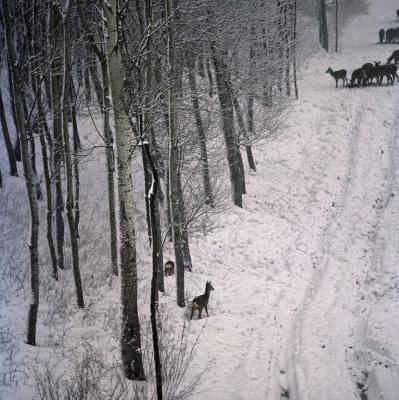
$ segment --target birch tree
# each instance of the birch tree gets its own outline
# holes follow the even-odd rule
[[[2,5],[2,14],[4,21],[6,36],[8,56],[12,78],[15,103],[15,107],[17,127],[21,143],[22,158],[25,180],[29,202],[31,221],[31,231],[29,247],[31,268],[31,302],[29,307],[27,329],[27,344],[34,346],[36,345],[36,328],[39,303],[39,263],[38,246],[39,224],[39,216],[37,200],[29,155],[29,151],[26,124],[26,117],[23,105],[23,94],[21,90],[22,84],[20,66],[17,60],[14,47],[13,24],[11,20],[8,0],[3,0]]]
[[[119,209],[119,216],[120,264],[122,324],[121,331],[121,349],[124,372],[127,379],[134,380],[145,380],[141,348],[141,339],[137,300],[137,268],[133,201],[133,192],[130,161],[131,137],[128,120],[128,116],[125,110],[123,80],[124,73],[123,69],[118,32],[118,12],[116,0],[112,0],[108,3],[102,3],[106,21],[107,36],[106,45],[109,66],[110,84],[112,96],[112,106],[114,117],[114,124],[117,164],[117,178]]]

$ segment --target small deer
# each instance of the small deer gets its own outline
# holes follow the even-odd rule
[[[363,86],[367,85],[368,83],[370,72],[373,70],[374,66],[373,64],[369,62],[370,63],[365,63],[361,68],[361,69],[363,72],[364,77],[362,83]]]
[[[365,75],[361,67],[357,69],[355,69],[352,73],[350,85],[353,87],[355,86],[360,87],[363,82]]]
[[[385,31],[384,29],[380,29],[379,32],[379,39],[380,43],[383,43],[385,38]]]
[[[209,315],[207,308],[210,296],[210,291],[214,289],[211,283],[211,281],[207,281],[206,283],[205,292],[204,294],[197,297],[193,299],[192,303],[190,321],[193,317],[195,310],[199,310],[199,314],[198,319],[201,319],[201,314],[204,307],[208,317]]]
[[[387,62],[388,64],[393,60],[395,64],[398,63],[399,63],[399,50],[395,50],[388,59]]]
[[[335,79],[336,83],[336,88],[338,88],[338,80],[341,79],[343,80],[343,87],[347,82],[347,78],[346,76],[347,72],[345,69],[334,71],[333,71],[330,66],[326,72],[327,73],[328,73]]]
[[[170,276],[174,275],[174,269],[175,265],[174,262],[169,260],[169,261],[166,262],[164,267],[165,271],[165,276]]]

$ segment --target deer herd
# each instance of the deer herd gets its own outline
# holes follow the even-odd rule
[[[376,85],[381,85],[385,77],[387,86],[390,82],[393,86],[394,80],[399,81],[396,64],[399,64],[399,50],[395,50],[387,60],[387,63],[381,65],[381,62],[374,61],[374,63],[369,62],[364,64],[359,68],[353,70],[350,81],[347,77],[347,69],[333,70],[330,66],[325,72],[329,74],[335,79],[337,89],[339,80],[342,80],[342,85],[348,87],[358,87],[370,85],[375,81]],[[198,318],[201,319],[202,311],[204,308],[209,317],[207,308],[210,296],[210,292],[214,289],[210,281],[207,281],[205,287],[205,293],[194,298],[191,304],[191,309],[190,320],[192,319],[195,311],[198,311]],[[379,39],[380,43],[393,43],[399,40],[399,28],[392,28],[385,30],[380,28],[379,35]],[[164,267],[165,277],[174,275],[175,269],[174,261],[167,261]],[[396,12],[398,22],[399,20],[399,8]],[[392,60],[395,63],[391,64]]]
[[[399,62],[399,50],[395,50],[387,60],[386,64],[381,64],[381,62],[374,61],[374,63],[369,62],[362,65],[362,67],[353,70],[350,80],[348,79],[346,70],[342,69],[334,71],[330,66],[327,70],[326,73],[330,74],[335,80],[337,89],[339,80],[342,80],[342,85],[348,87],[358,87],[370,85],[374,82],[378,85],[382,85],[385,78],[387,85],[399,80],[397,72],[397,65]],[[399,27],[397,28],[390,28],[386,30],[382,29],[379,30],[379,43],[394,43],[399,41]],[[399,21],[399,8],[396,12],[397,21]],[[390,64],[393,60],[394,64]]]

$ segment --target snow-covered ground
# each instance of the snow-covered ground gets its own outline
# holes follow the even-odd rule
[[[214,286],[209,303],[209,318],[194,319],[190,325],[191,341],[201,334],[186,381],[205,371],[192,398],[196,400],[359,400],[397,400],[399,396],[399,324],[397,316],[399,305],[399,85],[355,89],[335,88],[335,81],[325,73],[329,65],[334,69],[346,68],[349,72],[367,62],[384,61],[399,45],[377,45],[378,29],[399,25],[395,20],[396,0],[370,1],[369,14],[355,19],[347,26],[342,41],[342,51],[338,54],[319,53],[301,66],[300,99],[293,105],[284,134],[274,141],[254,150],[258,171],[247,175],[247,192],[243,209],[231,209],[217,218],[218,229],[206,236],[193,238],[190,242],[195,271],[187,276],[187,294],[189,298],[202,294],[207,280]],[[96,348],[102,349],[118,363],[118,342],[108,339],[108,331],[117,330],[117,312],[118,292],[115,283],[109,292],[87,292],[88,311],[63,314],[71,293],[67,292],[60,298],[53,295],[54,284],[49,282],[40,311],[38,347],[33,349],[23,344],[27,297],[20,288],[17,297],[4,303],[0,315],[0,399],[31,399],[34,388],[29,364],[34,360],[39,367],[62,352],[64,357],[72,357],[68,351],[77,351],[80,341],[91,341]],[[97,177],[83,175],[83,197],[91,200],[82,214],[82,223],[94,242],[93,253],[106,246],[106,207],[104,170],[97,169]],[[142,294],[148,292],[149,253],[145,241],[145,226],[142,218],[137,230],[139,263],[146,270],[140,272]],[[106,276],[107,262],[92,261],[89,248],[81,256],[86,269],[82,281],[99,280]],[[175,310],[177,320],[183,314],[174,305],[174,281],[167,277],[165,296],[161,300],[163,309]],[[15,185],[16,179],[6,178],[6,196],[0,197],[4,209],[19,191],[25,196],[23,184]],[[15,228],[5,231],[10,213],[1,214],[2,252],[10,245],[10,232]],[[56,307],[67,322],[52,321],[51,309]],[[7,165],[1,148],[3,178]],[[92,215],[96,216],[96,226],[92,225]],[[23,212],[18,218],[28,218]],[[7,258],[7,263],[19,261]]]
[[[355,19],[345,31],[341,53],[332,55],[319,54],[303,67],[299,101],[294,105],[285,135],[255,152],[258,165],[258,174],[248,176],[248,192],[243,210],[235,210],[223,218],[224,229],[195,245],[195,259],[200,260],[195,279],[198,289],[206,279],[211,279],[215,290],[211,295],[210,311],[200,343],[196,363],[201,366],[210,361],[209,371],[193,399],[236,400],[289,399],[302,400],[399,399],[399,339],[396,312],[399,304],[398,243],[398,223],[399,219],[397,170],[399,166],[399,89],[397,85],[356,89],[335,89],[335,81],[325,73],[329,65],[334,69],[346,68],[349,72],[367,62],[385,60],[397,46],[376,45],[378,29],[397,25],[394,19],[397,2],[389,0],[371,1],[369,14]]]

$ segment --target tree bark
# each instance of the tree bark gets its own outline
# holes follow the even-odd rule
[[[209,87],[208,92],[209,97],[212,98],[214,93],[213,88],[213,78],[211,66],[211,63],[208,57],[207,57],[205,62],[207,74],[208,79],[208,83]]]
[[[15,105],[16,118],[17,129],[20,135],[23,166],[25,179],[29,201],[31,220],[31,234],[29,248],[30,252],[31,272],[31,303],[29,307],[27,333],[27,344],[36,346],[36,328],[39,303],[39,268],[38,245],[39,223],[39,216],[37,200],[34,185],[29,155],[28,142],[25,123],[25,117],[23,105],[23,94],[21,91],[21,74],[18,66],[16,62],[15,50],[13,45],[12,22],[10,18],[8,0],[2,0],[2,12],[4,20],[5,29],[9,60],[12,77]]]
[[[55,217],[57,261],[59,269],[64,269],[64,221],[63,216],[64,210],[61,175],[61,168],[63,161],[63,149],[62,126],[61,104],[60,100],[61,92],[61,81],[60,77],[62,72],[62,64],[59,56],[54,58],[52,65],[51,86],[51,90],[53,129],[53,170],[55,186]],[[59,11],[55,5],[52,5],[50,12],[50,23],[52,35],[51,39],[52,45],[52,52],[57,52],[62,46],[60,27],[62,27],[62,21],[59,14]]]
[[[45,131],[48,137],[50,136],[44,114],[43,110],[41,92],[40,88],[38,88],[37,99],[38,117],[39,135],[41,146],[43,166],[44,175],[46,192],[47,214],[47,239],[49,247],[52,264],[52,277],[58,281],[58,273],[56,252],[53,239],[52,212],[52,204],[53,198],[52,194],[51,179],[49,165],[50,165],[47,152],[45,138]]]
[[[184,260],[181,246],[182,240],[182,227],[179,202],[178,177],[179,160],[178,159],[178,148],[179,144],[177,128],[176,91],[176,80],[175,39],[175,27],[172,0],[165,0],[166,18],[169,22],[168,27],[168,53],[169,75],[173,81],[169,84],[168,93],[168,101],[169,111],[168,115],[169,129],[169,178],[170,204],[172,220],[174,250],[175,254],[176,274],[177,305],[181,307],[185,307],[184,288],[185,283],[184,272]]]
[[[71,155],[71,150],[69,134],[68,120],[70,113],[70,83],[71,61],[70,50],[71,46],[70,37],[70,20],[71,14],[70,7],[64,11],[63,32],[63,45],[64,53],[63,82],[62,105],[62,126],[64,150],[64,155],[66,171],[67,195],[66,206],[71,245],[73,274],[77,299],[77,304],[79,308],[84,308],[84,298],[80,272],[79,259],[79,252],[78,237],[76,229],[74,204],[73,169]]]
[[[108,56],[110,80],[110,86],[112,94],[112,103],[114,114],[114,120],[116,144],[119,210],[120,263],[121,281],[121,312],[122,316],[121,339],[121,348],[123,368],[126,378],[132,380],[145,380],[145,376],[142,359],[140,327],[137,300],[137,266],[134,221],[133,192],[131,176],[130,155],[130,132],[128,120],[123,101],[123,79],[124,73],[118,39],[118,21],[117,0],[112,0],[107,4],[103,3],[103,7],[106,18],[106,23],[108,34],[106,45]]]
[[[0,86],[0,118],[3,135],[8,157],[10,170],[10,175],[16,177],[18,176],[17,163],[14,150],[10,136],[9,132],[6,118],[4,110],[4,106],[2,98],[2,92]]]
[[[19,133],[17,127],[17,118],[15,104],[15,100],[14,87],[12,69],[9,57],[9,55],[7,60],[8,74],[8,85],[10,97],[11,109],[11,114],[14,125],[16,129],[17,136],[15,140],[14,149],[16,161],[21,162],[22,160],[21,147]]]
[[[156,199],[159,182],[158,174],[150,152],[148,142],[144,142],[143,145],[144,153],[151,171],[151,186],[148,195],[150,214],[150,222],[152,235],[152,269],[151,292],[151,302],[150,307],[153,344],[153,348],[155,371],[157,391],[157,400],[162,400],[163,396],[162,389],[162,368],[160,356],[159,345],[157,321],[158,307],[158,284],[159,280],[158,275],[159,271],[158,266],[158,255],[157,251],[160,247],[160,243],[157,243],[158,238],[157,229],[158,224],[156,221]]]
[[[329,48],[328,31],[327,20],[326,7],[325,0],[320,0],[320,18],[319,16],[320,29],[321,37],[320,38],[323,49],[324,49],[328,52]]]
[[[206,143],[206,137],[200,109],[197,88],[195,76],[195,64],[192,59],[193,58],[189,55],[187,56],[188,72],[188,77],[191,93],[191,100],[195,119],[200,150],[201,158],[201,168],[205,203],[213,207],[213,198],[210,180],[209,167]]]
[[[338,19],[339,1],[337,0],[335,0],[335,52],[338,52]]]
[[[294,84],[295,98],[298,99],[298,95],[297,76],[297,58],[296,49],[297,29],[297,0],[293,0],[293,51],[293,74]]]
[[[211,40],[211,51],[213,60],[216,79],[219,100],[221,109],[222,125],[224,135],[228,165],[229,169],[233,204],[239,207],[243,207],[242,198],[242,179],[238,156],[237,142],[234,127],[234,123],[233,106],[231,96],[229,96],[228,89],[226,86],[226,76],[224,70],[224,66],[222,61],[216,50],[215,43]]]

